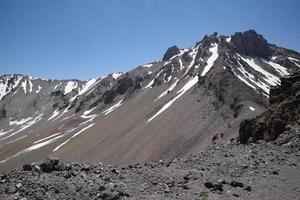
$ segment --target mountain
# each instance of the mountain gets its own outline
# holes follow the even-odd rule
[[[280,78],[281,84],[270,89],[269,101],[270,105],[267,110],[255,118],[250,120],[246,119],[242,121],[239,132],[240,143],[233,142],[226,144],[213,144],[207,149],[203,151],[172,160],[130,164],[118,166],[99,163],[88,164],[80,163],[67,163],[55,158],[47,158],[41,162],[24,164],[22,168],[15,169],[7,173],[0,173],[0,199],[100,199],[104,200],[133,199],[213,199],[269,199],[297,199],[300,193],[299,187],[300,170],[299,166],[300,162],[300,143],[299,112],[300,72],[295,74]],[[284,128],[274,128],[274,126],[281,126],[285,124]],[[247,145],[239,144],[248,142]]]
[[[102,78],[94,78],[87,81],[71,80],[48,80],[27,76],[14,74],[0,76],[0,170],[5,171],[29,162],[36,162],[48,155],[56,156],[69,161],[99,162],[119,164],[149,161],[162,159],[169,160],[203,150],[212,143],[225,143],[238,135],[240,122],[245,119],[254,117],[267,110],[270,87],[278,85],[281,78],[300,70],[300,53],[271,44],[253,29],[242,33],[236,33],[231,36],[223,36],[216,33],[205,37],[190,48],[180,49],[175,46],[168,48],[161,60],[139,66],[127,72],[114,73]]]

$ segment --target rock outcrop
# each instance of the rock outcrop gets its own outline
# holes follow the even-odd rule
[[[283,132],[291,127],[300,125],[300,73],[296,73],[286,77],[281,78],[281,86],[271,88],[270,93],[269,102],[270,106],[268,110],[261,115],[255,118],[251,119],[247,119],[242,121],[240,126],[239,135],[240,142],[244,144],[249,141],[255,142],[259,140],[265,140],[266,142],[273,141]]]
[[[171,46],[173,47],[169,47],[163,57],[163,61],[168,60],[174,56],[175,55],[179,54],[180,52],[179,48],[176,46]]]
[[[235,33],[231,38],[231,43],[236,47],[238,52],[241,54],[249,56],[256,56],[264,58],[266,58],[270,57],[272,53],[267,41],[262,37],[264,36],[257,34],[255,30],[250,30],[242,33],[240,32]]]

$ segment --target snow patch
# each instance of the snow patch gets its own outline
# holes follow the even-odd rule
[[[120,101],[106,110],[102,112],[102,114],[107,115],[112,112],[116,109],[122,105],[123,100]]]
[[[15,129],[11,129],[7,131],[3,131],[3,129],[2,128],[0,132],[0,136],[1,136],[5,135],[13,131]]]
[[[190,56],[192,56],[192,60],[186,70],[182,77],[186,75],[189,71],[190,69],[195,63],[196,56],[198,51],[197,48],[192,49],[192,52],[189,53]]]
[[[273,60],[277,59],[277,56],[273,56],[272,55],[271,60]]]
[[[30,120],[32,120],[32,118],[30,117],[26,118],[25,118],[18,120],[13,121],[9,120],[9,126],[14,125],[18,125],[16,126],[21,125],[29,121]]]
[[[231,37],[227,37],[226,40],[226,42],[230,43],[231,41]]]
[[[242,81],[247,85],[253,89],[257,92],[259,93],[260,92],[256,89],[258,88],[262,89],[264,91],[264,95],[268,96],[269,92],[269,86],[263,82],[262,82],[254,77],[254,75],[253,75],[245,69],[241,63],[237,60],[237,62],[240,67],[237,67],[237,68],[241,74],[242,72],[243,77],[238,74],[237,73],[232,67],[232,69],[233,73]]]
[[[58,115],[59,115],[59,109],[57,108],[49,118],[48,121],[52,120],[54,118]]]
[[[238,56],[244,61],[251,67],[255,70],[261,73],[265,78],[264,80],[270,85],[274,86],[275,85],[279,84],[280,82],[280,78],[276,76],[275,76],[262,68],[262,67],[255,63],[254,59],[252,58],[247,58],[240,55]]]
[[[39,143],[37,143],[38,141],[35,142],[34,145],[33,145],[30,147],[22,151],[21,154],[35,150],[36,150],[42,147],[54,142],[60,138],[64,136],[65,135],[60,135],[56,137],[46,141]]]
[[[25,96],[26,95],[27,81],[28,80],[26,80],[22,82],[21,85],[24,91]]]
[[[278,64],[268,60],[264,60],[263,58],[263,62],[264,62],[271,66],[282,76],[289,75],[289,73],[286,68]]]
[[[149,67],[153,66],[153,64],[146,64],[141,67],[147,68],[151,68]]]
[[[53,134],[47,137],[41,139],[34,142],[33,144],[40,143],[41,142],[49,139],[61,134],[61,132],[59,132],[54,134]]]
[[[148,122],[152,121],[155,118],[162,113],[167,109],[178,99],[190,89],[195,85],[196,85],[198,81],[198,77],[197,75],[194,77],[185,84],[181,90],[177,92],[177,96],[175,97],[167,103],[154,115],[149,119],[148,118]]]
[[[249,106],[249,108],[251,111],[255,111],[255,108],[251,106]]]
[[[300,62],[298,61],[300,60],[290,57],[287,58],[297,66],[300,67],[300,65],[296,62]]]
[[[86,130],[93,126],[94,125],[96,124],[94,123],[92,124],[91,124],[81,130],[76,133],[70,138],[65,141],[56,147],[53,151],[54,152],[58,150],[63,146],[66,144],[72,139],[76,137]]]
[[[149,82],[146,86],[142,88],[142,90],[148,88],[152,86],[155,80],[163,71],[162,69],[155,77],[154,79]]]
[[[29,85],[29,91],[31,94],[33,86],[33,85],[31,81],[30,80],[28,81]]]
[[[173,90],[176,86],[179,80],[176,78],[175,77],[176,80],[169,88],[157,97],[154,101],[156,101],[161,98],[163,97]]]
[[[214,46],[209,49],[209,51],[213,54],[208,58],[207,63],[207,65],[205,66],[203,71],[201,75],[201,76],[205,76],[206,73],[211,69],[218,57],[218,44],[215,43],[211,45]]]
[[[114,80],[115,78],[115,80],[123,74],[124,74],[124,72],[120,72],[118,73],[113,73],[112,76]]]
[[[69,81],[66,85],[64,89],[64,94],[66,94],[72,91],[72,90],[77,88],[78,84],[76,81]]]
[[[13,136],[30,127],[42,119],[43,113],[37,116],[37,117],[32,120],[27,122],[23,125],[21,127],[19,130],[5,137],[0,139],[0,140],[4,140]]]
[[[39,84],[38,86],[38,90],[37,88],[36,93],[39,93],[41,90],[42,88]]]
[[[17,76],[17,80],[15,81],[14,81],[13,85],[9,85],[9,82],[12,81],[13,75],[9,76],[3,76],[4,81],[0,79],[0,99],[1,101],[3,97],[9,93],[18,86],[22,78],[22,76]],[[15,92],[17,92],[16,90]]]

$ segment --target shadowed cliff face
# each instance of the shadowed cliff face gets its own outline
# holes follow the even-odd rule
[[[250,30],[242,33],[241,32],[235,33],[232,37],[232,44],[236,47],[238,52],[243,55],[252,56],[256,56],[261,57],[266,59],[270,57],[272,54],[271,49],[269,46],[268,42],[264,39],[262,35],[257,34],[254,30]]]
[[[129,71],[113,73],[105,77],[93,78],[87,81],[71,80],[46,80],[24,75],[4,75],[0,77],[0,153],[0,167],[3,171],[27,162],[35,162],[47,155],[56,155],[66,160],[93,162],[120,163],[133,163],[139,161],[149,161],[163,159],[169,160],[202,150],[211,144],[214,135],[222,135],[223,143],[238,135],[239,125],[242,120],[255,117],[267,108],[270,87],[280,84],[280,78],[291,74],[300,69],[300,54],[294,51],[268,44],[265,39],[254,31],[248,31],[229,36],[225,36],[215,33],[204,37],[189,48],[181,49],[175,46],[169,48],[161,60],[141,65]]]
[[[249,141],[255,142],[259,140],[272,141],[276,139],[280,134],[294,126],[300,126],[300,73],[295,73],[295,74],[282,78],[281,79],[281,83],[279,86],[271,88],[269,100],[270,106],[263,114],[255,118],[248,120],[242,121],[241,126],[239,132],[240,142],[244,144]]]

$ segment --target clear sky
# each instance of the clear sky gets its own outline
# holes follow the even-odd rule
[[[112,72],[124,71],[149,62],[161,59],[166,49],[172,45],[176,45],[180,48],[189,47],[201,39],[206,34],[211,34],[216,31],[220,34],[230,35],[238,31],[253,29],[262,34],[270,42],[285,47],[293,49],[300,52],[300,0],[294,0],[149,0],[0,0],[0,74],[19,73],[32,75],[44,78],[61,79],[87,79],[106,75]]]

